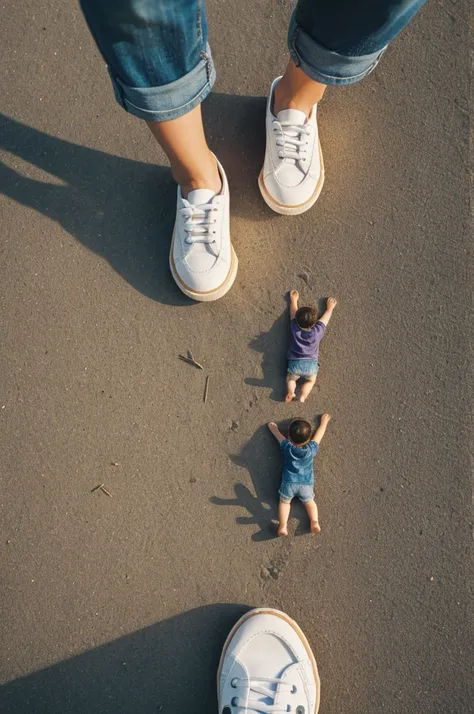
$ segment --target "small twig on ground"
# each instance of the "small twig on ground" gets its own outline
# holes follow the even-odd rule
[[[101,483],[93,488],[91,491],[91,493],[96,492],[94,491],[100,490],[110,497],[112,498],[112,494],[105,488],[105,484],[103,483]]]
[[[205,388],[204,390],[204,394],[203,398],[204,404],[206,404],[208,395],[209,383],[210,379],[209,374],[206,378]]]
[[[181,355],[178,355],[179,359],[198,368],[199,369],[203,370],[204,369],[202,365],[193,358],[191,360],[189,357],[185,357]]]

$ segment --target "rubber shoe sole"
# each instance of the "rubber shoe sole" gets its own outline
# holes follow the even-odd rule
[[[185,285],[177,273],[173,258],[174,232],[173,235],[169,259],[170,268],[173,278],[180,289],[185,295],[196,301],[203,302],[211,302],[219,299],[225,295],[231,288],[235,281],[238,269],[238,259],[233,247],[231,245],[232,253],[232,257],[230,269],[225,279],[221,285],[211,291],[203,292],[197,292],[190,289]]]

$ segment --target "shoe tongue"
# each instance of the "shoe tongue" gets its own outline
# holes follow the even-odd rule
[[[210,202],[212,198],[216,195],[212,190],[206,189],[197,189],[192,191],[188,193],[187,201],[191,204],[195,206],[205,204]]]
[[[293,109],[286,109],[279,112],[277,116],[277,120],[281,123],[289,123],[295,125],[304,125],[307,120],[305,113],[299,110]]]

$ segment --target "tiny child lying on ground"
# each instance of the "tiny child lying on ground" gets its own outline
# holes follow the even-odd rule
[[[314,473],[313,462],[331,417],[326,412],[321,418],[319,427],[312,436],[312,428],[308,421],[300,419],[295,419],[290,423],[288,439],[283,436],[274,422],[269,423],[269,429],[279,442],[284,461],[281,485],[279,491],[280,496],[279,511],[279,521],[278,536],[288,536],[287,525],[292,498],[297,496],[305,506],[310,520],[310,528],[312,533],[320,532],[317,506],[314,500]]]
[[[299,293],[294,289],[290,293],[290,312],[291,340],[288,352],[287,389],[286,402],[290,402],[295,398],[296,384],[300,377],[305,380],[302,386],[299,401],[304,402],[314,386],[319,368],[318,360],[319,344],[323,337],[333,311],[337,304],[337,300],[332,297],[328,297],[325,313],[318,320],[316,308],[308,307],[298,307]]]

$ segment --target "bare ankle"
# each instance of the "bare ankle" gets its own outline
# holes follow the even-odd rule
[[[275,88],[273,114],[277,115],[279,111],[287,109],[295,109],[304,112],[307,117],[311,114],[312,108],[322,97],[325,90],[325,86],[311,79],[298,67],[290,60],[283,76],[277,84]]]
[[[172,167],[172,173],[173,177],[180,187],[184,198],[186,198],[191,191],[199,189],[208,189],[214,191],[217,195],[222,189],[222,181],[215,157],[210,153],[209,161],[204,164],[200,164],[193,172],[188,171],[184,172],[178,167]]]
[[[191,191],[199,189],[207,189],[211,190],[217,195],[222,189],[222,182],[219,176],[218,180],[209,178],[200,177],[189,179],[185,182],[178,182],[180,186],[183,197],[186,198]]]
[[[282,91],[278,92],[278,84],[275,90],[273,113],[275,117],[280,111],[288,109],[293,109],[301,111],[308,117],[312,109],[312,105],[297,98],[292,97]]]

